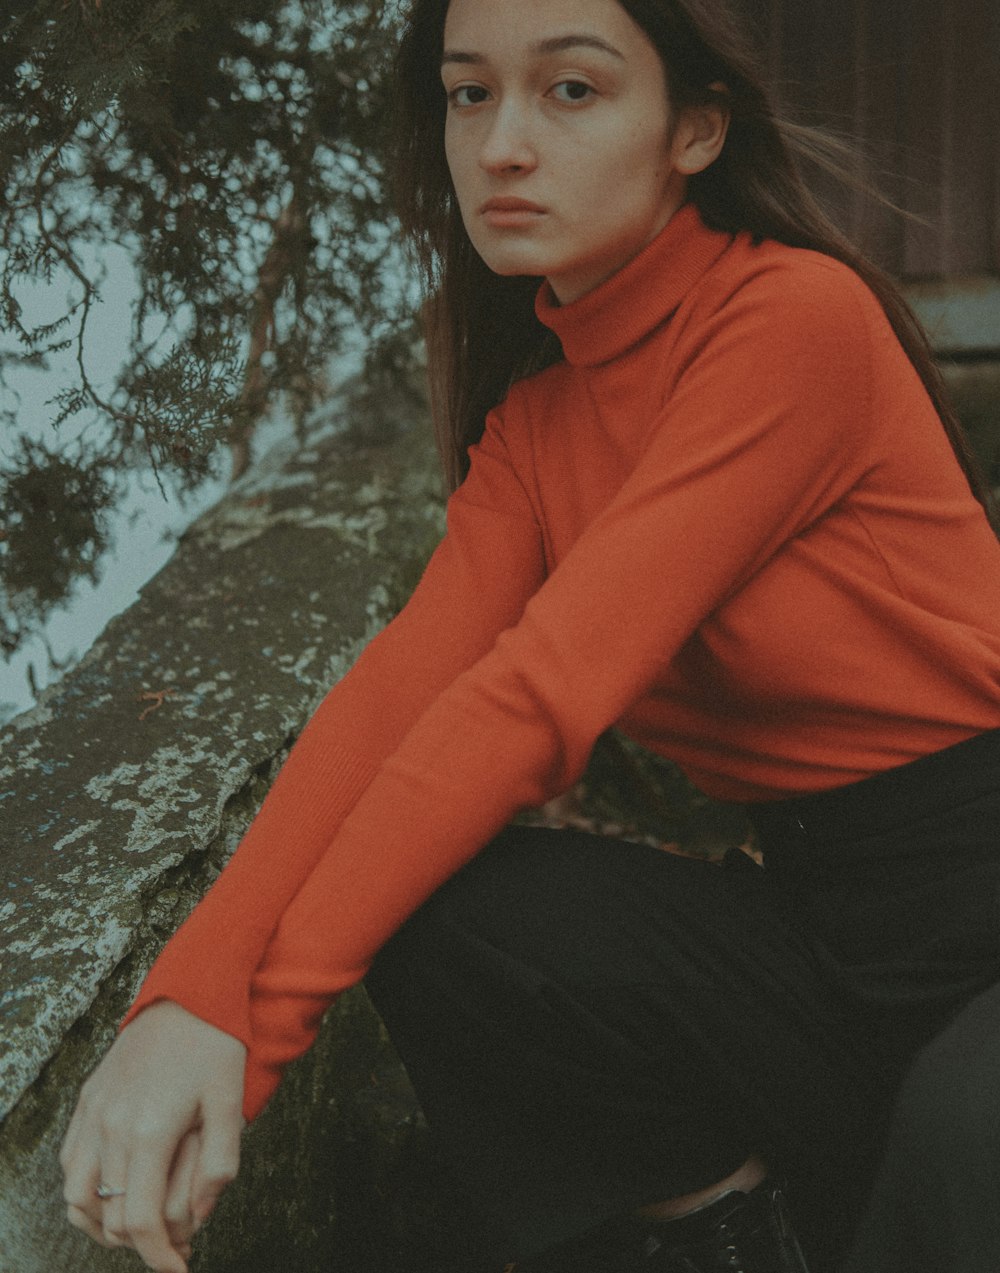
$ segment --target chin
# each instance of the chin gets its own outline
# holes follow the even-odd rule
[[[491,272],[504,277],[523,276],[543,277],[546,273],[549,262],[545,258],[547,254],[513,243],[498,243],[494,240],[483,241],[481,237],[478,242],[472,238],[473,247]]]
[[[480,253],[482,259],[492,273],[502,277],[544,277],[546,272],[543,267],[532,261],[522,258],[505,257],[501,258],[494,254]]]
[[[532,277],[542,280],[545,276],[544,271],[528,266],[519,267],[513,266],[498,267],[489,265],[491,272],[501,277]]]

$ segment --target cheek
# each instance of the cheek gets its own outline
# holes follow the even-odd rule
[[[623,160],[627,154],[629,164],[637,175],[662,169],[669,164],[671,149],[670,137],[665,129],[651,129],[641,123],[637,123],[626,138],[622,147]]]
[[[671,189],[674,170],[666,140],[661,136],[651,137],[647,135],[637,135],[631,146],[622,148],[617,157],[617,175],[613,178],[616,188],[629,194],[635,201],[645,204],[659,204]]]
[[[595,191],[606,192],[614,189],[616,198],[611,203],[603,197],[593,211],[598,214],[604,209],[612,213],[615,207],[632,206],[637,202],[641,203],[653,196],[662,184],[662,157],[641,144],[632,144],[623,137],[614,147],[604,150],[598,155],[591,155],[589,163],[585,160],[577,167],[571,180],[587,184]]]
[[[463,146],[452,127],[446,126],[444,140],[445,158],[456,192],[460,192],[462,182],[468,169],[467,154],[467,146]]]
[[[454,185],[456,178],[457,155],[453,137],[450,129],[446,127],[444,137],[444,150],[447,166]]]
[[[445,156],[457,207],[467,232],[472,237],[477,229],[473,212],[479,201],[480,193],[472,173],[476,166],[469,163],[467,148],[457,145],[446,133],[445,144]]]
[[[626,124],[620,123],[589,142],[575,157],[580,166],[609,179],[620,181],[630,186],[640,184],[668,166],[670,153],[669,137],[664,127],[650,127],[649,121],[639,117]]]

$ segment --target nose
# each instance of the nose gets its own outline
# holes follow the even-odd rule
[[[515,100],[508,98],[500,102],[493,114],[488,131],[483,139],[479,160],[481,167],[490,173],[529,171],[535,167],[537,159],[526,109]]]

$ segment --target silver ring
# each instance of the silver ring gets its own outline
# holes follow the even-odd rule
[[[96,1196],[102,1201],[125,1196],[126,1189],[116,1187],[101,1183],[96,1187],[95,1192]]]

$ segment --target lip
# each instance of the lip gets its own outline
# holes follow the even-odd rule
[[[516,228],[531,225],[547,212],[543,206],[527,200],[509,197],[496,197],[487,201],[480,207],[479,212],[485,222],[495,228]]]
[[[501,212],[526,212],[541,213],[545,211],[542,206],[527,200],[509,197],[495,197],[485,202],[480,209],[481,214],[494,211]]]

